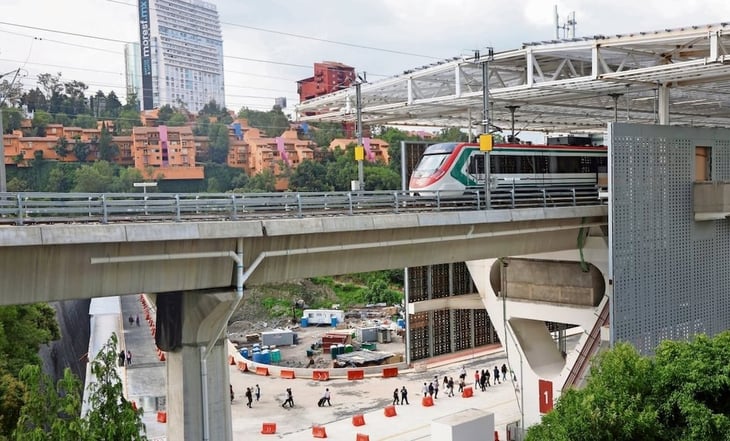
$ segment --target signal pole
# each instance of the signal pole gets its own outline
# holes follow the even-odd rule
[[[482,64],[483,100],[483,129],[480,138],[480,150],[484,152],[484,174],[485,180],[484,184],[485,196],[485,205],[486,209],[491,209],[491,198],[489,180],[490,182],[490,169],[491,167],[489,154],[493,147],[493,141],[490,132],[489,95],[489,62],[493,60],[493,47],[488,47],[486,56],[483,60],[481,55],[478,50],[474,55]]]
[[[363,140],[362,117],[362,105],[361,86],[363,82],[366,82],[366,75],[364,72],[362,76],[358,75],[356,81],[356,109],[357,117],[356,127],[357,145],[355,151],[355,158],[358,163],[358,191],[364,191],[364,171],[363,167],[364,153]]]

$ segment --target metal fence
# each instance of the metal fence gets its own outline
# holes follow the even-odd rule
[[[322,216],[395,213],[425,211],[478,210],[487,208],[483,191],[473,190],[457,195],[436,193],[426,196],[418,196],[406,191],[308,192],[260,193],[243,194],[235,193],[0,193],[0,224],[77,223],[101,223],[163,221],[234,220],[262,218]],[[490,209],[592,205],[601,205],[596,187],[577,187],[569,188],[551,187],[526,189],[522,188],[496,189],[491,192]]]

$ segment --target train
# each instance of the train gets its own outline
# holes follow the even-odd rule
[[[491,190],[522,188],[568,187],[580,187],[593,186],[599,188],[605,187],[607,182],[607,147],[590,145],[567,145],[551,144],[544,145],[516,143],[495,144],[489,155],[490,170],[489,176]],[[461,195],[468,191],[485,189],[485,154],[479,148],[479,144],[459,142],[446,142],[431,145],[426,148],[409,181],[409,192],[414,195]]]

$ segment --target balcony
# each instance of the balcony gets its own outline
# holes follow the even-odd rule
[[[730,218],[730,181],[697,181],[693,183],[694,220],[699,221],[726,219]]]

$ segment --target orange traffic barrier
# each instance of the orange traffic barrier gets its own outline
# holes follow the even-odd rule
[[[158,411],[157,414],[157,422],[164,423],[166,423],[167,419],[167,415],[165,411]]]
[[[396,411],[395,406],[391,405],[389,405],[384,408],[384,415],[387,417],[391,417],[396,416]]]
[[[313,426],[312,429],[312,434],[314,438],[327,438],[327,436],[326,431],[324,426]]]
[[[240,372],[247,372],[248,370],[247,365],[248,364],[242,361],[240,361],[237,363],[237,367]]]
[[[357,433],[356,437],[356,441],[369,441],[369,435],[358,433]]]
[[[275,434],[276,432],[276,423],[270,423],[264,422],[263,424],[261,433],[264,434]]]
[[[256,367],[256,369],[255,373],[258,375],[268,376],[269,374],[268,368],[262,367]]]
[[[364,379],[364,370],[349,370],[347,373],[347,379],[350,380],[357,380]]]
[[[365,425],[364,415],[360,414],[359,414],[352,416],[352,424],[355,426],[360,426]]]
[[[290,379],[294,379],[295,377],[295,371],[293,370],[283,370],[283,368],[280,372],[280,376],[281,378]]]
[[[462,392],[462,397],[464,398],[468,398],[473,396],[473,390],[471,386],[467,387],[466,386]]]
[[[329,373],[328,371],[320,370],[314,370],[313,373],[313,380],[320,381],[328,381],[329,379]]]
[[[236,365],[235,359],[233,355],[229,355],[228,357],[229,365]]]
[[[382,372],[382,376],[383,378],[396,377],[398,376],[398,368],[396,367],[392,367],[390,368],[384,368]]]
[[[423,397],[422,400],[422,406],[427,407],[433,406],[434,404],[432,396],[428,395],[430,396]]]

